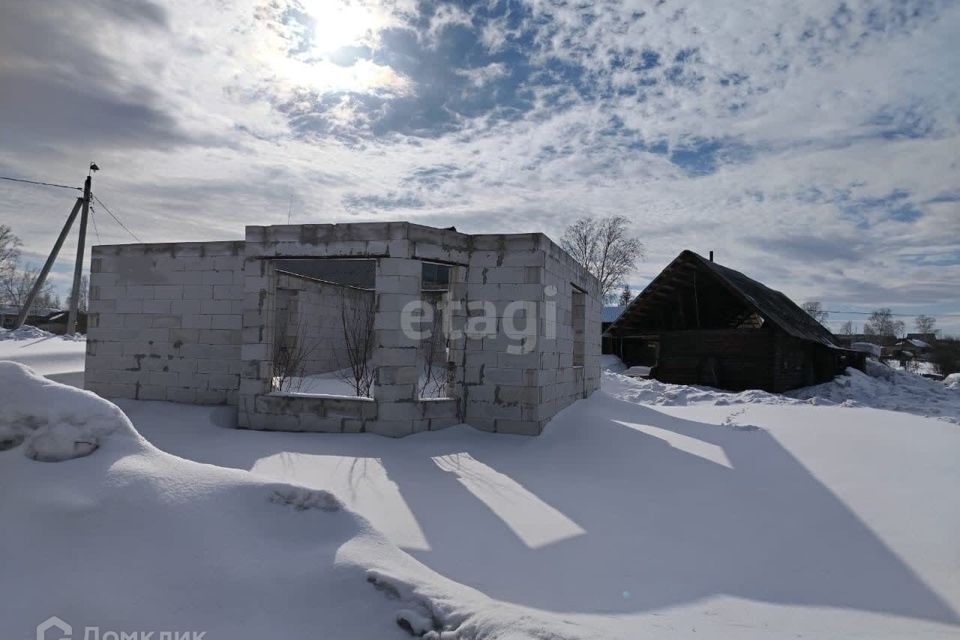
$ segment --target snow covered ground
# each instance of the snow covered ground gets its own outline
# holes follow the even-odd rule
[[[82,387],[86,342],[82,337],[77,339],[54,335],[31,326],[26,326],[16,331],[0,330],[0,360],[13,360],[27,365],[39,373],[66,384]]]
[[[93,394],[45,379],[19,364],[0,361],[0,467],[2,493],[0,599],[0,638],[29,638],[39,623],[56,614],[78,631],[97,626],[98,635],[194,631],[212,639],[310,638],[381,639],[409,637],[408,632],[434,640],[494,638],[588,638],[586,632],[560,619],[498,602],[437,575],[394,546],[331,493],[272,481],[247,471],[202,464],[163,453],[140,436],[119,408]],[[57,456],[35,456],[37,450]]]
[[[867,359],[867,373],[848,368],[847,374],[827,383],[791,391],[784,395],[752,390],[736,393],[729,393],[706,387],[667,384],[652,380],[638,380],[624,392],[623,398],[629,401],[664,406],[682,406],[700,404],[723,406],[736,405],[805,405],[879,408],[938,418],[960,425],[960,397],[955,386],[948,381],[936,381],[914,374],[891,368],[872,359]]]
[[[353,398],[357,396],[354,384],[349,379],[345,373],[335,372],[292,377],[284,381],[282,392],[288,394],[307,395],[340,396]]]
[[[284,380],[281,393],[293,395],[338,397],[357,398],[357,392],[350,369],[301,376],[293,376]],[[418,383],[422,398],[439,398],[444,397],[446,368],[435,366],[430,369],[429,375],[421,373]],[[279,385],[275,381],[274,388]]]
[[[128,424],[88,457],[47,465],[25,457],[26,445],[0,453],[0,550],[0,637],[30,637],[33,625],[52,614],[103,627],[209,630],[206,638],[408,638],[393,620],[403,608],[428,613],[466,638],[960,638],[960,464],[960,389],[891,370],[889,379],[852,375],[790,398],[757,392],[732,394],[604,373],[603,390],[562,412],[539,438],[482,433],[465,426],[394,440],[370,435],[269,433],[234,430],[232,409],[131,401],[117,403],[148,442],[139,439]],[[36,398],[57,392],[38,388]]]
[[[946,376],[943,381],[944,385],[950,388],[956,388],[960,387],[960,373],[954,373]]]
[[[887,359],[882,362],[891,368],[898,370],[903,370],[918,374],[939,374],[939,370],[935,363],[923,361],[908,361],[905,368],[899,360]]]

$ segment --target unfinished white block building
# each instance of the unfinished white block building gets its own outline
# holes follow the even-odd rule
[[[399,222],[310,225],[249,226],[244,241],[100,246],[93,248],[85,387],[106,397],[238,406],[238,427],[294,431],[367,432],[399,436],[465,422],[486,431],[537,435],[558,411],[599,387],[600,303],[597,280],[543,234],[468,235],[455,231]]]

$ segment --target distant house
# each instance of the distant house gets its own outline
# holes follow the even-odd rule
[[[57,314],[66,312],[56,308],[38,307],[34,307],[25,319],[25,324],[50,330],[40,325],[49,323],[51,318]],[[0,309],[0,327],[7,329],[13,329],[20,312],[20,307],[14,306],[2,306]],[[63,329],[59,333],[65,332],[66,322],[66,318],[63,319]]]
[[[881,357],[891,359],[912,359],[917,356],[927,354],[931,349],[936,340],[935,334],[925,334],[909,333],[903,341],[892,335],[856,334],[837,337],[841,345],[852,349],[861,350],[855,345],[867,343],[875,345],[881,350]]]
[[[64,335],[67,330],[69,311],[65,310],[58,310],[36,319],[35,322],[29,323],[41,329],[57,335]],[[83,311],[78,311],[76,323],[76,332],[85,334],[87,329],[87,314]]]
[[[652,366],[651,376],[663,382],[706,385],[733,390],[756,388],[777,392],[830,380],[849,366],[864,367],[865,354],[840,347],[836,337],[781,292],[773,290],[741,273],[715,263],[687,249],[660,273],[627,307],[605,334],[619,340],[619,354],[627,366],[642,365]]]
[[[897,337],[892,335],[862,334],[851,334],[835,336],[840,346],[857,350],[864,350],[853,345],[872,344],[882,351],[881,352],[884,357],[890,357],[893,349],[898,341]]]
[[[866,341],[854,342],[850,343],[846,346],[855,351],[863,352],[878,359],[882,357],[882,347],[878,344]]]
[[[907,338],[896,345],[905,349],[908,349],[916,353],[923,353],[928,351],[931,349],[931,345],[927,342],[916,338]]]
[[[932,348],[930,344],[922,340],[915,338],[908,338],[898,342],[888,349],[889,357],[900,361],[904,365],[911,361],[915,361],[923,359],[929,354]]]
[[[841,347],[866,353],[874,358],[890,357],[891,351],[898,339],[894,336],[888,336],[872,334],[848,334],[836,336],[838,343]]]

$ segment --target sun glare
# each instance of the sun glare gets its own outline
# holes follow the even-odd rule
[[[315,21],[313,44],[316,51],[328,53],[347,46],[363,44],[368,37],[379,25],[378,15],[369,7],[361,3],[332,0],[316,0],[305,4],[306,10]]]
[[[355,0],[314,0],[302,2],[302,7],[311,19],[312,31],[308,48],[291,54],[285,41],[274,41],[264,46],[262,58],[274,76],[283,80],[292,88],[307,88],[320,91],[388,91],[396,93],[404,92],[408,86],[408,80],[388,66],[382,65],[362,56],[346,64],[341,60],[337,62],[332,54],[345,47],[375,44],[376,34],[387,25],[387,16],[379,9]]]

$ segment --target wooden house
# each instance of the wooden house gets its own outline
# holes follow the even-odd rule
[[[731,390],[759,389],[778,392],[831,380],[850,366],[863,369],[865,355],[839,346],[837,338],[786,296],[736,271],[686,249],[670,263],[630,304],[606,332],[618,340],[621,358],[627,366],[643,365],[652,366],[651,377],[668,383],[699,384]]]

